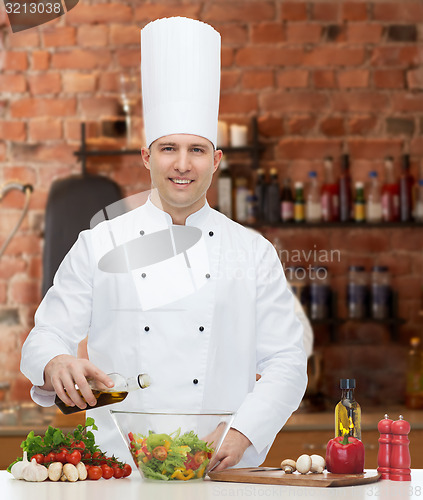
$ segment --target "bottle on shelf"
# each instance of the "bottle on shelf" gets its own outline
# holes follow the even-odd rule
[[[232,177],[230,173],[229,166],[225,156],[223,156],[220,163],[220,172],[219,172],[217,189],[218,193],[218,205],[219,211],[225,215],[229,218],[233,218],[232,195],[233,188],[232,181]]]
[[[399,188],[394,176],[394,163],[392,157],[385,157],[385,176],[384,183],[382,187],[382,219],[386,222],[394,222],[399,220]]]
[[[280,189],[278,177],[278,172],[276,168],[270,168],[270,181],[268,185],[267,184],[265,203],[265,221],[272,224],[280,222],[280,210],[281,204]]]
[[[353,319],[364,319],[367,315],[368,293],[368,277],[364,266],[352,265],[349,269],[347,292],[348,318]]]
[[[377,265],[372,267],[371,280],[371,314],[372,318],[382,320],[388,319],[390,316],[392,297],[391,289],[389,267]]]
[[[294,220],[294,198],[292,192],[291,186],[291,182],[290,178],[285,178],[283,182],[283,186],[281,194],[281,218],[282,222],[290,222]]]
[[[347,435],[361,440],[361,408],[359,404],[355,399],[355,395],[354,393],[356,385],[355,379],[340,379],[341,399],[335,407],[335,437]]]
[[[235,180],[235,220],[240,223],[247,223],[248,217],[248,196],[250,195],[250,191],[248,189],[248,182],[247,178],[243,177],[237,177]]]
[[[370,223],[376,223],[381,222],[382,218],[382,214],[381,193],[377,172],[372,170],[369,174],[370,180],[367,196],[366,205],[366,221]]]
[[[305,206],[304,189],[303,182],[297,181],[294,185],[295,190],[294,207],[294,222],[301,223],[305,221]]]
[[[410,160],[409,155],[405,154],[402,158],[402,170],[399,182],[400,211],[400,222],[406,222],[411,220],[412,200],[412,192],[413,188],[414,180],[410,172]]]
[[[335,179],[333,168],[333,157],[326,157],[324,161],[324,181],[321,192],[321,202],[322,220],[326,222],[333,222],[339,220],[339,186]]]
[[[128,393],[141,388],[142,389],[149,387],[150,383],[150,377],[146,374],[140,374],[136,377],[125,378],[125,377],[117,373],[111,373],[107,375],[114,381],[114,386],[110,388],[94,379],[86,378],[94,395],[97,400],[97,404],[93,407],[87,406],[87,409],[101,407],[112,404],[121,402],[127,397]],[[56,406],[66,415],[84,411],[77,406],[68,406],[56,395],[55,402]],[[79,395],[81,393],[78,388]]]
[[[311,320],[324,320],[329,319],[331,312],[331,291],[329,274],[327,268],[322,266],[311,267],[311,272],[309,278],[310,315]]]
[[[339,178],[339,215],[340,221],[345,222],[350,221],[352,214],[352,203],[351,184],[351,180],[349,168],[350,164],[348,154],[343,154],[341,161],[341,174]]]
[[[423,223],[423,179],[420,179],[418,182],[414,212],[414,218],[416,222]]]
[[[255,218],[257,223],[261,223],[265,221],[264,208],[265,204],[266,188],[266,183],[265,172],[263,168],[257,168],[257,174],[256,181],[254,190],[255,200],[255,205],[256,209]]]
[[[406,388],[406,407],[412,409],[423,409],[423,353],[421,345],[421,341],[419,337],[413,337],[410,341],[410,349],[408,353],[407,365]]]
[[[355,222],[365,222],[365,207],[364,184],[361,182],[356,182],[355,185],[354,211],[354,218],[353,216]]]
[[[321,199],[321,192],[317,177],[317,173],[314,171],[309,171],[309,187],[307,193],[305,211],[305,218],[306,222],[312,223],[316,222],[320,222],[322,218]]]

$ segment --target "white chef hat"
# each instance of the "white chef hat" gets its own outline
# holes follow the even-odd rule
[[[159,137],[174,134],[191,134],[207,138],[216,148],[220,85],[220,34],[209,25],[196,20],[180,17],[158,19],[150,23],[141,31],[141,70],[144,123],[147,147]]]

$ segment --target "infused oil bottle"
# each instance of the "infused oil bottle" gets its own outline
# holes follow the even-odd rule
[[[92,407],[88,405],[86,409],[81,409],[77,406],[68,406],[56,395],[55,402],[56,406],[65,414],[71,414],[89,409],[93,409],[112,404],[121,402],[127,397],[128,393],[140,388],[143,389],[150,385],[150,377],[146,374],[141,374],[136,377],[126,378],[117,373],[108,374],[114,383],[113,387],[109,388],[95,380],[87,378],[90,387],[97,401],[96,405]],[[79,394],[82,393],[78,390]]]
[[[356,384],[355,383],[355,379],[340,379],[341,399],[335,408],[335,437],[347,435],[357,438],[361,440],[361,408],[355,399],[354,392]]]

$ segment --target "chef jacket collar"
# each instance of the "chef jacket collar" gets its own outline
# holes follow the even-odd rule
[[[185,225],[190,226],[199,227],[205,224],[205,222],[211,212],[211,209],[206,199],[205,204],[197,211],[187,217]],[[162,223],[166,221],[168,225],[174,225],[171,216],[166,212],[156,206],[151,200],[149,195],[146,204],[147,213],[152,219]]]

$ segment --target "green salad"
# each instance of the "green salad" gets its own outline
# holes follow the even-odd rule
[[[199,479],[203,477],[207,466],[214,450],[210,444],[198,438],[194,431],[187,432],[181,435],[181,428],[170,434],[159,434],[149,431],[148,437],[146,435],[129,433],[128,437],[130,441],[130,449],[136,463],[143,473],[146,478],[160,480],[184,480]]]

